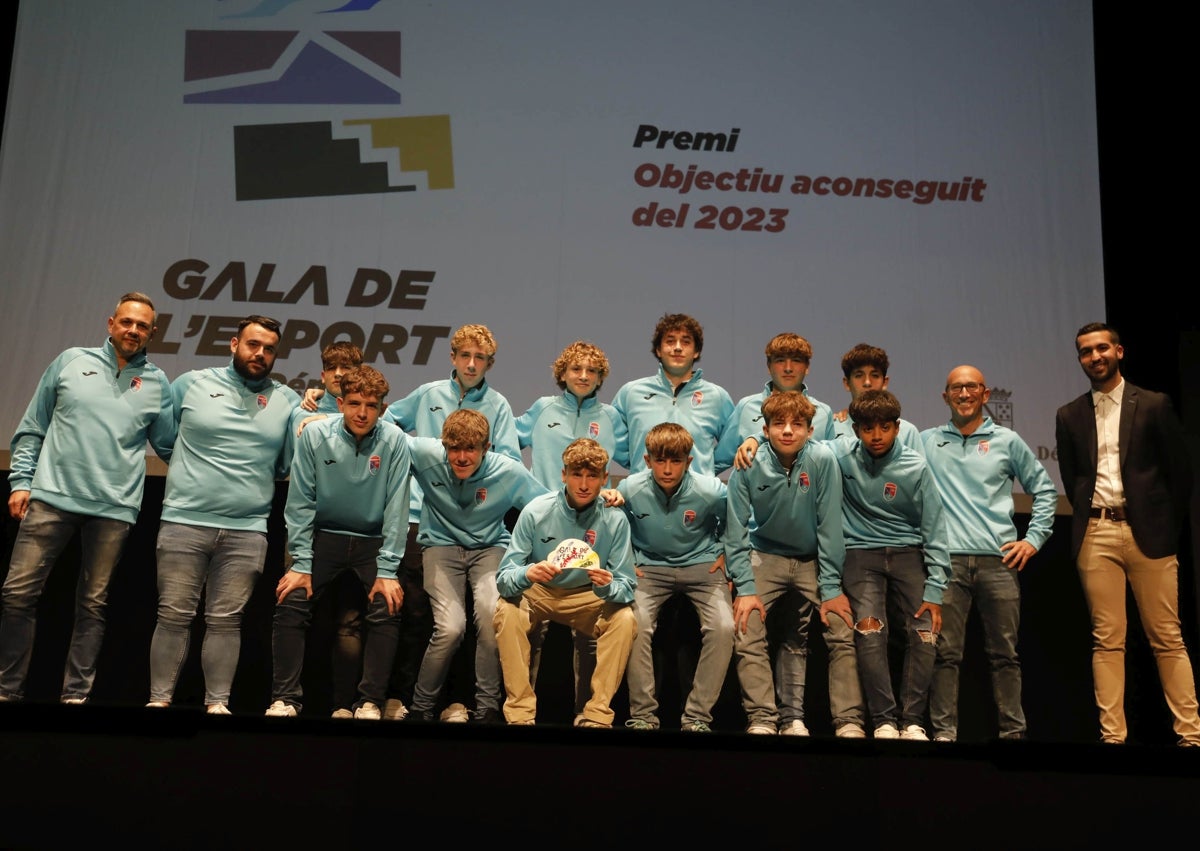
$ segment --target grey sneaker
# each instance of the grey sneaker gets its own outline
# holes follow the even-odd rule
[[[780,726],[778,732],[780,735],[793,736],[802,736],[806,737],[810,735],[809,731],[803,720],[799,719],[793,719],[790,721],[786,722]]]
[[[382,715],[383,720],[401,721],[405,719],[410,712],[405,705],[400,699],[393,698],[386,701]]]
[[[773,735],[777,734],[777,730],[773,724],[765,722],[753,722],[747,726],[746,733],[752,735]]]
[[[697,733],[709,733],[713,732],[711,726],[705,722],[698,720],[684,723],[681,728],[682,732]]]
[[[460,703],[452,703],[444,709],[440,715],[440,721],[450,723],[466,723],[470,721],[470,712],[464,704]]]
[[[373,702],[368,701],[354,709],[354,718],[360,720],[369,720],[376,721],[381,719],[382,715],[380,708]]]
[[[607,724],[590,719],[585,717],[581,717],[575,721],[574,726],[578,728],[611,728],[611,724]]]
[[[849,722],[837,728],[835,733],[836,737],[845,738],[862,739],[866,737],[866,733],[861,725],[855,722]]]

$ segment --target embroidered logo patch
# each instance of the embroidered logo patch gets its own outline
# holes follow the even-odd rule
[[[267,406],[269,401],[266,395],[262,394],[258,394],[256,400],[257,404],[260,409],[265,409]]]
[[[884,484],[883,492],[884,498],[889,501],[893,500],[897,494],[897,485],[891,481]]]
[[[479,487],[475,493],[475,502],[478,504],[483,504],[487,498],[487,487]]]
[[[691,397],[691,405],[694,409],[700,407],[703,401],[703,391],[695,391]]]
[[[131,379],[130,384],[130,390],[133,392],[137,392],[141,389],[142,385],[142,379],[140,376],[136,376]]]
[[[377,474],[381,467],[381,456],[377,455],[373,455],[369,457],[368,467],[369,473],[373,476]]]
[[[683,519],[684,525],[691,525],[696,518],[696,514],[694,510],[684,510]]]
[[[600,433],[600,426],[598,422],[590,422],[588,426],[588,436],[594,439],[598,437]]]
[[[583,537],[586,543],[590,546],[594,546],[596,541],[596,534],[595,530],[589,529],[584,533]]]
[[[978,454],[982,455],[986,455],[990,450],[989,441],[983,439],[978,445],[977,450]]]

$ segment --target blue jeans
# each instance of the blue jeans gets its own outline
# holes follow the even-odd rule
[[[749,723],[784,723],[804,717],[804,696],[807,665],[807,639],[809,627],[819,605],[816,561],[752,551],[751,560],[757,593],[768,613],[785,592],[795,589],[802,598],[796,615],[797,627],[779,649],[774,684],[772,678],[766,626],[762,619],[751,614],[746,634],[735,632],[734,650],[745,712]],[[839,616],[830,616],[830,627],[822,629],[829,654],[828,679],[831,715],[835,730],[849,722],[863,724],[865,712],[856,656],[854,633]],[[779,701],[777,710],[772,685]]]
[[[81,559],[72,636],[65,667],[61,699],[88,698],[95,678],[95,668],[105,632],[105,610],[109,583],[117,565],[131,525],[124,521],[102,518],[60,510],[38,500],[31,500],[15,540],[2,592],[3,606],[0,618],[0,696],[12,700],[22,699],[35,637],[37,604],[47,579],[57,559],[78,530],[81,540]]]
[[[973,603],[981,618],[985,651],[990,667],[993,698],[997,708],[999,737],[1016,738],[1025,735],[1026,723],[1021,701],[1022,681],[1017,647],[1020,618],[1020,589],[1018,571],[1005,566],[999,556],[958,554],[951,557],[952,576],[942,603],[942,629],[936,647],[937,651],[929,700],[929,710],[933,736],[957,739],[958,716],[959,670],[965,648],[967,620]]]
[[[729,666],[733,645],[734,629],[731,596],[723,571],[711,572],[712,562],[681,567],[639,566],[642,576],[638,579],[634,603],[638,629],[627,670],[630,716],[658,727],[653,651],[653,640],[657,628],[659,611],[665,602],[677,595],[685,596],[694,606],[700,621],[701,651],[681,719],[681,726],[697,721],[708,723],[712,722],[712,708],[719,697]]]
[[[911,725],[925,727],[925,716],[936,651],[931,619],[927,611],[919,620],[912,617],[922,605],[926,575],[922,551],[919,547],[847,549],[842,583],[853,610],[858,664],[863,693],[874,727],[888,722],[901,728]],[[894,694],[888,655],[889,617],[892,623],[902,626],[906,640],[903,665],[899,682],[899,708]],[[866,622],[872,619],[878,622],[878,627]]]
[[[354,572],[368,594],[377,577],[377,557],[383,539],[379,537],[362,537],[318,531],[313,538],[312,597],[308,597],[304,589],[296,589],[275,606],[272,635],[273,663],[272,700],[281,700],[295,707],[299,713],[302,708],[301,674],[303,667],[307,633],[316,603],[337,577],[347,570]],[[382,707],[386,700],[387,684],[393,665],[399,633],[400,614],[391,615],[382,596],[378,595],[366,605],[366,641],[356,707],[368,701]]]
[[[495,576],[505,548],[466,549],[456,546],[430,546],[423,551],[424,585],[432,606],[434,627],[419,670],[411,708],[415,711],[433,711],[446,680],[455,654],[464,639],[466,630],[467,587],[470,583],[476,637],[474,665],[476,692],[476,711],[500,710],[502,680],[493,619],[499,598]]]
[[[205,599],[205,631],[200,659],[205,681],[205,705],[228,704],[240,653],[242,613],[263,570],[268,542],[264,532],[223,529],[162,521],[157,542],[158,614],[150,651],[150,701],[171,702],[181,668],[188,655],[191,628],[203,592]]]

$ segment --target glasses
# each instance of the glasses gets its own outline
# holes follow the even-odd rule
[[[986,389],[985,385],[973,381],[968,383],[957,383],[948,385],[947,389],[950,394],[958,394],[965,390],[970,395],[975,395]]]

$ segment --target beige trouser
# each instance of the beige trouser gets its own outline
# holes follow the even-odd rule
[[[1144,629],[1155,658],[1165,700],[1174,717],[1173,728],[1182,741],[1200,744],[1200,726],[1193,669],[1182,637],[1178,608],[1178,562],[1174,555],[1156,559],[1148,558],[1138,549],[1129,524],[1104,518],[1092,518],[1077,559],[1077,566],[1091,615],[1093,638],[1093,672],[1095,696],[1100,718],[1101,738],[1107,742],[1124,742],[1128,733],[1124,706],[1126,621],[1126,580],[1132,591]]]
[[[523,593],[518,605],[502,597],[496,607],[494,623],[506,695],[503,711],[508,723],[531,723],[536,718],[536,697],[530,678],[530,632],[544,621],[557,622],[596,638],[596,665],[591,680],[592,694],[581,713],[586,719],[611,726],[614,716],[610,703],[623,678],[636,632],[636,619],[631,605],[609,603],[596,596],[589,584],[581,588],[565,589],[536,584]]]

